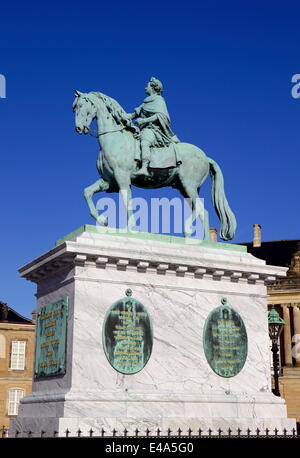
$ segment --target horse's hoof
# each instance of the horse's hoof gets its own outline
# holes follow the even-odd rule
[[[191,237],[191,236],[193,233],[191,229],[191,227],[185,227],[183,233],[185,238],[187,238]]]
[[[97,221],[100,226],[108,226],[108,219],[105,215],[105,217],[103,216],[101,216],[97,218]]]

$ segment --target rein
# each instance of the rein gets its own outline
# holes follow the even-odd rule
[[[89,129],[89,135],[95,138],[99,138],[102,134],[103,135],[110,133],[119,132],[125,129],[126,128],[124,125],[123,127],[115,130],[110,131],[100,132],[94,129],[90,128]],[[90,129],[91,130],[97,133],[97,135],[92,135],[94,134],[90,133]]]

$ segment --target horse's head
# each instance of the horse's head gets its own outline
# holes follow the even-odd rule
[[[73,110],[75,113],[75,121],[76,131],[80,134],[84,133],[85,134],[89,133],[89,128],[91,123],[96,115],[96,108],[89,95],[90,94],[80,92],[80,91],[75,90],[75,99],[72,106]]]

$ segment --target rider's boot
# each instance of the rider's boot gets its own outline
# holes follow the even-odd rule
[[[147,177],[151,175],[150,174],[148,170],[149,165],[150,161],[148,159],[144,159],[143,162],[142,166],[136,173],[135,171],[135,176],[139,176],[142,175]]]
[[[148,177],[150,176],[148,169],[150,162],[150,146],[149,142],[145,141],[142,140],[141,144],[142,156],[142,165],[141,169],[136,172],[135,171],[135,176],[139,176],[142,175]]]

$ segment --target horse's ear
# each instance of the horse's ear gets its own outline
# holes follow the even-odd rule
[[[80,91],[76,90],[74,91],[75,95],[76,96],[80,96],[82,93]]]

